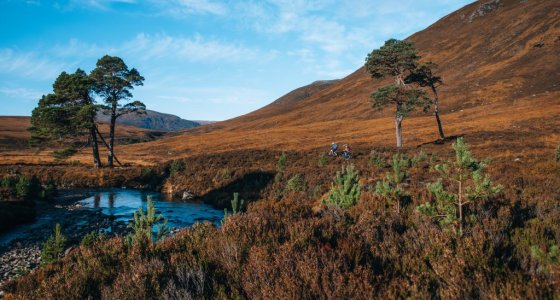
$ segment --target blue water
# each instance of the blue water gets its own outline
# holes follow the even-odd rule
[[[68,210],[64,208],[52,208],[39,212],[34,222],[18,226],[0,234],[0,247],[6,245],[12,241],[20,239],[26,239],[35,235],[43,229],[47,228],[41,241],[45,240],[51,234],[55,224],[64,221],[66,228],[80,226],[90,223],[89,215],[82,212],[93,210],[112,217],[111,220],[121,221],[127,224],[133,219],[133,213],[141,207],[145,213],[147,206],[147,200],[150,195],[158,214],[162,214],[168,221],[167,225],[169,229],[189,227],[198,222],[210,221],[218,226],[223,217],[224,212],[204,203],[195,203],[177,202],[165,200],[160,193],[129,189],[115,189],[111,190],[101,190],[94,192],[93,196],[77,201],[78,207],[72,210]],[[112,226],[97,229],[101,231],[112,231]]]
[[[192,226],[196,222],[210,221],[217,224],[223,218],[224,212],[216,209],[209,205],[202,203],[174,202],[163,199],[160,193],[136,190],[123,189],[119,190],[100,191],[94,194],[95,195],[78,202],[87,208],[99,210],[104,214],[114,216],[117,221],[124,221],[128,223],[133,217],[133,213],[141,207],[145,213],[147,206],[147,201],[149,195],[151,197],[158,214],[162,214],[168,221],[168,227],[173,228],[180,228]]]

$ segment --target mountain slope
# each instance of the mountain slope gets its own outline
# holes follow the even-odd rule
[[[551,147],[558,137],[560,106],[560,1],[493,0],[475,2],[445,17],[426,29],[409,37],[415,42],[424,61],[431,60],[440,65],[436,72],[444,78],[444,85],[439,89],[443,124],[448,135],[466,135],[481,131],[493,133],[492,139],[506,135],[534,135],[533,139]],[[345,78],[330,84],[297,101],[278,101],[259,110],[237,118],[188,131],[181,136],[167,138],[151,143],[133,146],[132,151],[151,153],[156,160],[170,159],[166,154],[157,151],[164,148],[174,157],[178,155],[190,155],[204,151],[220,152],[235,149],[311,149],[327,145],[333,140],[387,147],[394,146],[393,107],[380,112],[372,110],[369,100],[370,93],[389,81],[372,80],[363,67]],[[438,135],[433,117],[419,112],[404,120],[405,146],[413,146],[435,140]]]
[[[117,119],[117,123],[120,124],[158,131],[164,131],[168,132],[177,131],[196,127],[201,125],[197,122],[186,120],[174,115],[162,113],[150,110],[146,110],[146,114],[129,114],[121,116]],[[108,123],[111,117],[107,114],[98,113],[97,119],[101,122]]]

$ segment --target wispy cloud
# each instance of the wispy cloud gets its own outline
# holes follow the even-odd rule
[[[9,97],[18,98],[26,100],[32,100],[37,101],[44,93],[39,91],[23,87],[0,87],[0,93]]]
[[[133,39],[125,43],[118,51],[132,55],[136,55],[144,60],[163,58],[168,58],[179,59],[185,61],[207,62],[228,61],[245,61],[254,59],[264,55],[257,50],[248,48],[243,46],[206,38],[199,35],[190,38],[173,36],[162,34],[152,35],[140,33]]]
[[[51,79],[56,77],[62,70],[67,69],[71,65],[41,57],[37,52],[17,52],[8,48],[6,49],[0,49],[0,73],[19,76],[27,78],[38,79]]]
[[[222,15],[227,12],[227,7],[220,3],[206,0],[168,0],[166,1],[157,1],[161,6],[165,8],[164,12],[177,16],[193,14],[209,14]]]

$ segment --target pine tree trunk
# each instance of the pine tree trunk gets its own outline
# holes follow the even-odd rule
[[[116,114],[116,102],[114,102],[112,106],[112,109],[110,123],[109,147],[108,161],[108,165],[111,169],[113,167],[114,147],[115,126],[117,117]]]
[[[95,129],[95,125],[93,125],[90,129],[90,136],[92,144],[92,152],[93,156],[94,168],[100,168],[102,165],[100,158],[98,146],[96,130]]]
[[[436,118],[438,128],[440,139],[441,141],[445,140],[445,136],[443,130],[441,121],[439,115],[439,103],[438,94],[436,89],[435,86],[432,86],[432,90],[434,94],[434,114]]]
[[[402,121],[403,117],[401,116],[396,116],[395,120],[396,134],[397,147],[400,148],[402,148]]]
[[[459,235],[462,236],[463,234],[463,218],[462,205],[463,207],[462,198],[462,176],[460,176],[459,185],[458,203],[459,213]]]

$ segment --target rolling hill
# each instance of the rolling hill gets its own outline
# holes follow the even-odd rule
[[[537,148],[552,148],[559,139],[560,107],[560,3],[553,1],[494,0],[475,2],[443,18],[431,26],[408,38],[415,42],[424,61],[432,60],[440,66],[435,72],[443,77],[444,84],[440,89],[442,118],[447,135],[470,135],[476,132],[480,147],[493,148],[490,144],[497,140],[505,144],[522,139]],[[333,140],[390,148],[394,145],[393,107],[381,112],[372,110],[369,100],[370,93],[388,81],[372,80],[363,67],[343,79],[323,84],[314,84],[294,90],[264,108],[240,117],[190,130],[180,135],[149,143],[130,146],[130,152],[145,153],[156,161],[195,154],[201,151],[220,152],[254,149],[300,150],[325,147]],[[404,146],[412,147],[435,140],[437,133],[433,117],[418,112],[404,121]]]
[[[431,60],[440,66],[435,72],[443,77],[444,85],[439,88],[441,117],[447,136],[467,136],[475,150],[498,156],[534,156],[553,149],[560,141],[560,5],[558,1],[536,0],[487,0],[472,3],[446,16],[424,30],[408,37],[415,42],[423,61]],[[139,164],[157,164],[174,159],[206,153],[236,152],[263,149],[282,151],[309,151],[315,149],[326,149],[331,141],[344,142],[366,148],[395,148],[393,107],[380,112],[371,108],[370,93],[389,81],[373,80],[363,67],[341,80],[316,82],[293,91],[264,107],[251,113],[229,120],[210,124],[175,134],[150,142],[119,147],[120,159]],[[431,143],[438,137],[434,116],[418,112],[403,120],[404,146],[410,148]],[[83,153],[83,161],[89,161],[89,153]]]
[[[151,130],[168,132],[179,131],[196,127],[201,125],[200,123],[183,119],[175,115],[162,113],[151,110],[146,110],[146,114],[130,114],[124,115],[117,119],[117,123]],[[99,113],[97,118],[100,122],[109,123],[110,119],[110,115],[101,113]]]

